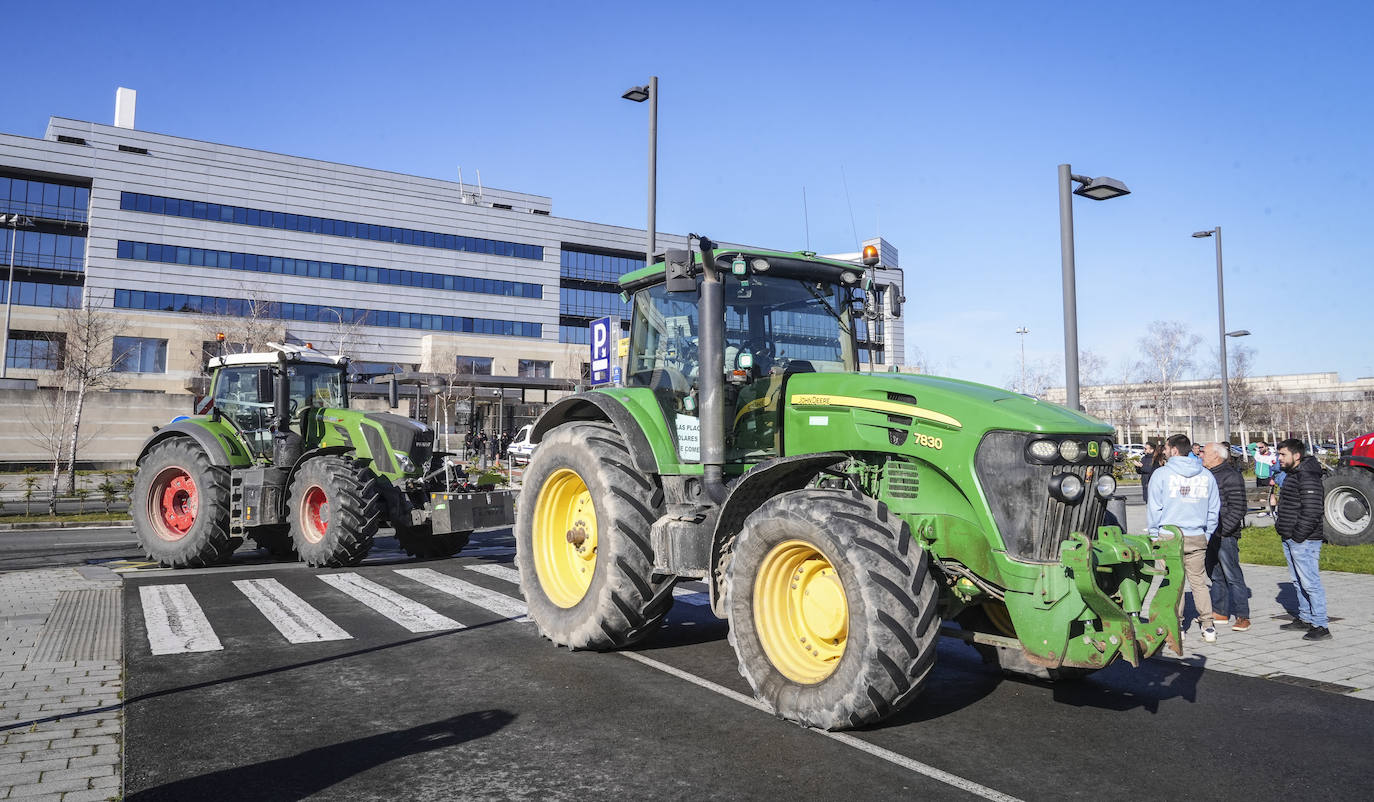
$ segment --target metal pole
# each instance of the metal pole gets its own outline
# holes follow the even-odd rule
[[[653,264],[656,247],[656,174],[658,94],[658,76],[651,76],[649,87],[650,97],[650,105],[648,169],[648,204],[646,254],[646,266]],[[618,329],[615,336],[619,337]]]
[[[1218,294],[1219,326],[1220,348],[1221,401],[1223,409],[1223,430],[1219,440],[1229,442],[1230,434],[1230,418],[1229,395],[1228,366],[1224,304],[1223,265],[1221,234],[1221,227],[1217,226],[1214,230],[1216,242],[1217,282]]]
[[[3,338],[0,338],[0,379],[7,379],[7,370],[8,360],[7,355],[11,316],[11,302],[13,293],[14,273],[15,245],[17,237],[18,214],[11,214],[9,222],[11,223],[11,240],[9,252],[8,280],[6,285],[5,310],[5,319],[3,333]]]
[[[1076,411],[1079,407],[1079,377],[1074,249],[1071,180],[1071,165],[1062,163],[1058,168],[1061,252],[1065,354],[1066,388],[1066,407]]]

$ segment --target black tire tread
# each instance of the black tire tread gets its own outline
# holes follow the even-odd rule
[[[139,542],[146,556],[166,567],[179,568],[207,567],[226,561],[242,540],[231,537],[229,530],[230,507],[229,470],[213,465],[203,448],[187,437],[175,437],[155,444],[139,462],[130,513]],[[160,540],[147,519],[145,498],[153,476],[163,468],[173,464],[184,466],[196,483],[200,506],[191,531],[179,541],[171,542]]]
[[[335,453],[312,458],[298,470],[292,482],[286,502],[293,541],[302,561],[313,567],[344,567],[358,565],[370,551],[383,514],[383,506],[376,477],[365,463]],[[310,484],[323,484],[329,497],[330,521],[324,540],[317,544],[311,544],[304,538],[294,502]],[[318,480],[312,477],[317,473],[322,474]]]

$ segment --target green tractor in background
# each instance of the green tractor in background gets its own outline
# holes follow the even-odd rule
[[[1111,427],[1085,414],[992,387],[930,376],[859,372],[858,318],[875,319],[884,289],[893,316],[900,314],[899,288],[875,286],[876,249],[866,248],[862,266],[801,253],[725,249],[701,236],[698,251],[668,251],[661,261],[621,278],[622,289],[634,298],[626,383],[569,396],[546,411],[533,428],[533,453],[516,512],[517,563],[531,616],[545,637],[570,649],[610,649],[632,645],[658,630],[680,579],[704,579],[715,614],[726,619],[741,673],[775,714],[809,726],[842,730],[892,716],[918,694],[934,662],[938,634],[959,636],[1008,671],[1057,680],[1101,669],[1119,658],[1136,664],[1166,644],[1182,649],[1177,607],[1182,589],[1181,537],[1169,532],[1157,541],[1123,532],[1105,513],[1113,491]]]
[[[398,415],[348,409],[347,358],[327,356],[307,347],[271,344],[272,352],[221,356],[209,361],[212,376],[207,415],[181,419],[159,429],[141,448],[131,505],[134,528],[147,557],[170,567],[202,567],[227,560],[247,536],[278,558],[296,556],[312,566],[355,566],[367,556],[379,526],[390,523],[407,554],[423,557],[451,556],[465,546],[473,526],[471,512],[473,495],[449,492],[443,456],[433,454],[434,433],[427,425]],[[393,381],[390,406],[396,407],[396,389]]]

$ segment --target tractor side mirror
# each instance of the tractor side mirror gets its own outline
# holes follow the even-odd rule
[[[271,404],[275,398],[273,377],[271,368],[260,368],[258,371],[257,384],[257,401],[261,404]]]
[[[902,294],[900,285],[895,284],[889,284],[885,286],[889,309],[889,315],[893,318],[900,318],[902,307],[906,299]]]
[[[393,374],[388,381],[388,393],[389,409],[395,409],[399,407],[399,386],[396,378]]]
[[[695,279],[692,275],[692,251],[680,249],[668,249],[665,254],[665,280],[666,290],[671,293],[697,292],[697,284]]]

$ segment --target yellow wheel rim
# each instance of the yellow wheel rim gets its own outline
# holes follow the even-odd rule
[[[598,528],[594,504],[586,483],[574,470],[563,468],[553,473],[540,489],[534,510],[532,545],[535,568],[541,587],[552,602],[562,608],[571,608],[581,601],[590,586],[595,570]]]
[[[843,584],[832,563],[812,545],[802,540],[790,540],[776,546],[764,557],[754,584],[754,621],[763,649],[774,666],[788,679],[801,684],[814,684],[830,676],[838,665],[845,649],[849,625],[849,613]]]

